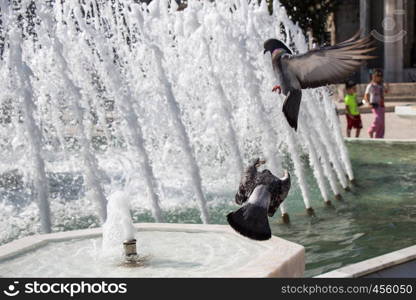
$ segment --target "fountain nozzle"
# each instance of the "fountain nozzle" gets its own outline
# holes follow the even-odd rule
[[[125,254],[125,259],[127,263],[136,263],[137,261],[137,256],[136,239],[132,239],[124,242],[123,243]]]

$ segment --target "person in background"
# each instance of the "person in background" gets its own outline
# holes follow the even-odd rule
[[[368,103],[371,107],[374,119],[368,131],[370,138],[384,138],[385,130],[385,112],[384,97],[383,74],[380,69],[375,69],[372,73],[372,78],[366,89],[364,97],[364,101]]]
[[[313,38],[312,43],[312,47],[310,48],[314,49],[319,47],[319,46],[318,42],[316,38]]]
[[[349,80],[346,84],[346,93],[344,98],[344,102],[346,106],[346,112],[345,112],[347,120],[347,137],[351,137],[352,128],[356,128],[356,133],[355,137],[358,138],[360,134],[360,130],[362,129],[362,122],[360,114],[358,107],[356,92],[356,83]]]

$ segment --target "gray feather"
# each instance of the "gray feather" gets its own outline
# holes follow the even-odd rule
[[[251,196],[253,192],[257,186],[262,185],[266,186],[271,195],[270,196],[270,203],[268,206],[269,216],[273,216],[276,210],[284,200],[286,198],[291,185],[290,176],[286,170],[284,178],[279,178],[273,175],[270,171],[266,169],[259,173],[257,169],[257,164],[260,160],[255,158],[251,163],[246,169],[241,179],[240,183],[239,188],[235,196],[235,200],[237,204],[241,205],[246,202]],[[258,205],[260,203],[255,203]]]
[[[231,227],[242,235],[255,240],[268,240],[271,236],[271,232],[267,216],[271,195],[266,185],[258,185],[254,190],[243,207],[234,212],[229,213],[227,216],[227,220]]]
[[[293,90],[288,93],[288,94],[283,105],[283,112],[290,126],[296,130],[297,130],[298,122],[298,115],[299,113],[302,94],[301,90]]]
[[[336,45],[312,50],[302,55],[290,56],[286,56],[282,57],[282,64],[287,68],[289,72],[295,75],[299,82],[302,88],[311,88],[337,83],[351,75],[354,71],[358,69],[364,60],[375,58],[366,54],[376,49],[371,47],[373,42],[370,37],[359,39],[357,35],[349,40]]]

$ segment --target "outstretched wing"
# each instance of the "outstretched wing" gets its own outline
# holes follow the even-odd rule
[[[348,40],[338,44],[318,49],[314,49],[304,54],[288,57],[285,62],[289,71],[295,74],[300,83],[302,88],[313,88],[329,84],[338,83],[348,77],[366,60],[376,58],[367,54],[375,49],[375,47],[371,47],[373,43],[372,37],[360,38],[358,33],[355,36]]]
[[[235,196],[235,202],[240,205],[247,201],[256,186],[256,178],[258,173],[257,170],[257,165],[261,162],[259,158],[255,158],[257,159],[252,160],[250,164],[245,170],[240,181],[239,188]]]
[[[283,178],[279,178],[278,180],[273,182],[274,183],[269,186],[269,189],[271,193],[271,198],[269,207],[268,212],[269,217],[272,217],[280,205],[286,198],[288,194],[291,187],[291,178],[289,173],[285,169],[285,174]]]

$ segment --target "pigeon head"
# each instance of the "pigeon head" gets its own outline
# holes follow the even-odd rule
[[[278,49],[282,49],[286,52],[290,54],[292,54],[291,50],[282,42],[280,40],[274,39],[268,39],[268,40],[264,42],[264,55],[266,52],[270,52],[272,54],[274,50]]]

